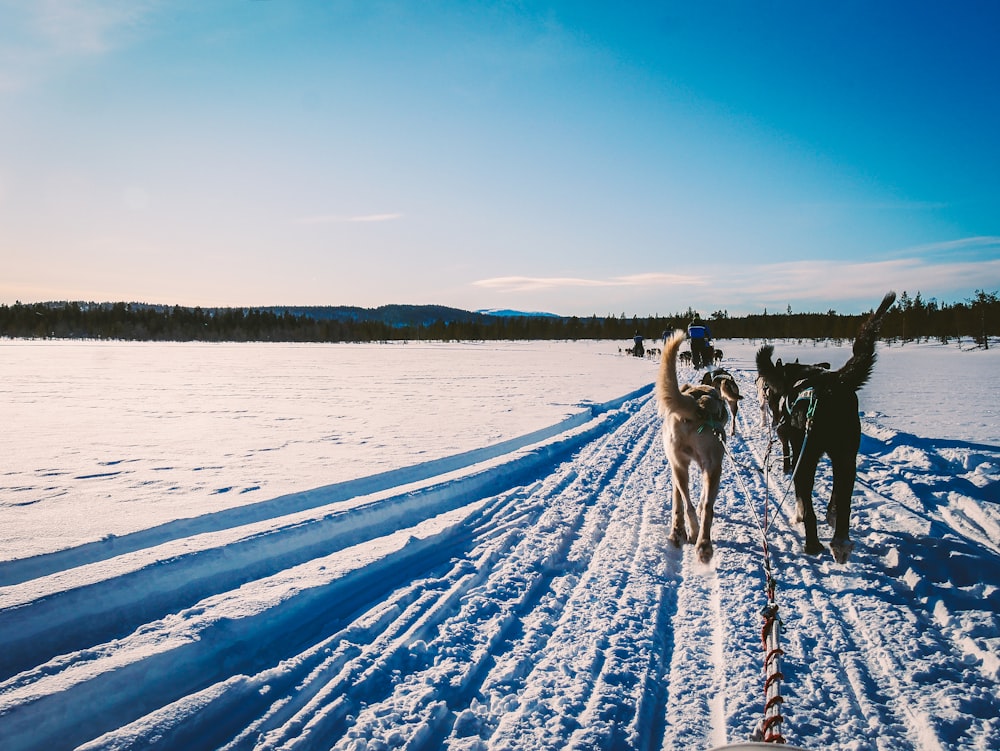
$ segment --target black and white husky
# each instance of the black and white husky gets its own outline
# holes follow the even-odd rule
[[[833,488],[827,511],[827,522],[833,525],[834,531],[830,547],[835,560],[841,564],[847,561],[853,549],[849,534],[852,495],[856,478],[856,466],[861,434],[857,392],[869,379],[876,360],[875,345],[882,321],[895,300],[895,292],[890,292],[883,299],[879,307],[862,325],[854,341],[852,357],[836,372],[817,365],[772,362],[773,347],[767,344],[759,349],[756,356],[757,373],[772,396],[780,397],[781,408],[778,430],[783,442],[790,444],[798,517],[805,527],[805,552],[811,554],[822,553],[812,499],[816,471],[819,460],[824,453],[830,457],[833,476]]]

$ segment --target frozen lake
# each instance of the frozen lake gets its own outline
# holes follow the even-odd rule
[[[983,352],[936,345],[881,347],[873,379],[861,394],[863,438],[853,499],[851,561],[805,555],[773,440],[762,428],[754,383],[755,342],[719,342],[744,395],[716,503],[715,554],[710,565],[669,542],[670,476],[651,387],[657,362],[619,355],[616,341],[357,345],[237,345],[0,341],[3,477],[0,486],[0,749],[15,751],[158,748],[194,751],[357,749],[585,749],[647,751],[713,747],[747,738],[763,717],[761,610],[764,597],[760,513],[773,519],[767,530],[783,623],[784,736],[806,749],[987,749],[1000,744],[1000,504],[1000,442],[994,397],[999,349]],[[844,364],[848,348],[776,342],[778,357]],[[817,473],[816,498],[829,498],[831,477],[825,461]],[[700,375],[682,366],[683,381]]]
[[[176,518],[189,517],[389,470],[486,446],[551,425],[588,407],[623,395],[652,382],[657,362],[620,355],[619,348],[629,344],[609,341],[368,344],[234,344],[0,340],[0,404],[6,428],[0,436],[0,450],[5,459],[0,485],[4,522],[0,536],[0,560],[23,557],[139,529]],[[861,411],[895,429],[925,436],[1000,444],[1000,420],[994,392],[999,380],[995,351],[960,351],[957,346],[881,346],[873,378],[861,395]],[[778,341],[775,356],[841,365],[849,356],[849,346]],[[759,341],[719,341],[729,368],[751,369]]]

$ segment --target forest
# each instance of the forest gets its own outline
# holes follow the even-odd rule
[[[839,314],[833,310],[823,313],[768,312],[732,317],[724,309],[707,314],[691,309],[668,316],[594,315],[587,317],[523,314],[494,315],[437,306],[383,306],[379,308],[333,307],[210,308],[154,305],[143,303],[46,302],[26,304],[0,305],[0,337],[174,341],[377,342],[395,340],[559,340],[574,339],[631,340],[636,333],[652,340],[699,317],[710,326],[713,338],[848,340],[853,337],[865,315]],[[957,303],[943,303],[902,292],[882,327],[882,339],[901,342],[933,340],[943,343],[967,340],[988,348],[989,337],[1000,335],[1000,301],[996,292],[977,290],[971,298]]]

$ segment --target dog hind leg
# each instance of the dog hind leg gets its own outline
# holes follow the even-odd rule
[[[837,563],[846,563],[855,545],[850,540],[850,521],[853,491],[856,479],[856,460],[853,452],[837,452],[837,456],[831,456],[833,479],[833,487],[828,512],[832,511],[834,518],[834,533],[830,545],[831,551]]]
[[[799,437],[793,434],[793,429],[786,422],[778,425],[776,431],[782,446],[783,458],[783,470],[785,474],[791,474],[795,467],[801,442],[794,439]]]
[[[689,495],[689,471],[687,467],[671,463],[671,469],[673,477],[672,505],[672,526],[669,540],[675,547],[679,547],[693,539],[688,533],[685,526],[685,515],[689,521],[694,517],[694,508]],[[692,530],[697,528],[696,521],[692,525]]]
[[[714,550],[711,538],[711,528],[714,518],[714,503],[717,495],[721,477],[721,466],[705,470],[703,474],[703,498],[701,506],[701,523],[696,544],[696,551],[701,562],[707,564],[713,556]]]
[[[807,450],[801,457],[793,479],[796,494],[797,506],[801,511],[805,535],[805,543],[804,550],[807,554],[814,555],[821,553],[823,549],[818,537],[817,524],[812,498],[816,470],[820,456],[818,452]]]

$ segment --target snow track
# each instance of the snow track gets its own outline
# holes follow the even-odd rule
[[[785,476],[757,469],[778,459],[760,428],[750,372],[736,372],[745,397],[716,508],[715,556],[709,567],[668,544],[670,478],[649,388],[520,439],[427,464],[185,522],[0,568],[0,639],[0,747],[8,751],[73,748],[282,749],[299,751],[381,749],[703,749],[749,737],[762,714],[763,688],[760,608],[766,603],[758,516],[766,497],[777,520],[769,532],[784,628],[786,737],[793,743],[816,748],[996,748],[1000,743],[997,513],[979,490],[997,459],[989,447],[938,447],[867,424],[855,500],[855,554],[847,566],[801,554],[801,530],[790,522]],[[934,494],[933,474],[959,466],[970,475],[967,494]],[[816,495],[830,491],[821,466]]]

